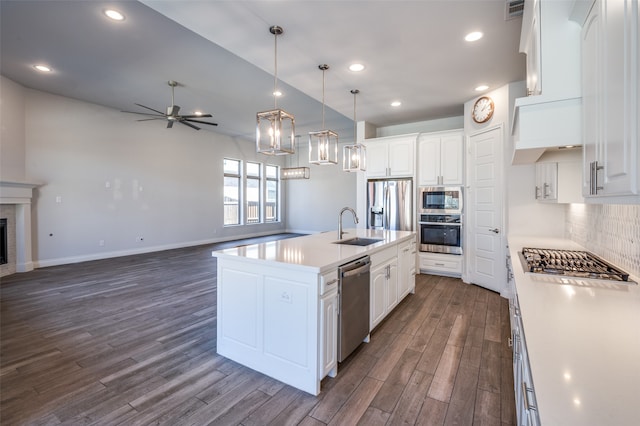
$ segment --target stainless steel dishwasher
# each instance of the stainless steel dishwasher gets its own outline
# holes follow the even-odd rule
[[[369,333],[370,291],[370,260],[368,255],[352,262],[339,267],[339,312],[338,361],[341,362],[349,356],[363,341],[368,340]]]

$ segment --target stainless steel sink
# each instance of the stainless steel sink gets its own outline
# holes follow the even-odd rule
[[[337,241],[333,244],[350,245],[362,246],[366,246],[379,242],[384,240],[382,239],[368,238],[364,238],[356,237],[350,239]]]

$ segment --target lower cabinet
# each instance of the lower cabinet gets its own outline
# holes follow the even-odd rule
[[[398,272],[399,276],[398,281],[398,294],[399,300],[402,300],[407,294],[415,292],[416,259],[416,240],[412,240],[404,244],[401,244],[398,248],[398,257],[399,265]]]
[[[335,288],[321,297],[320,302],[320,369],[319,374],[321,378],[326,376],[335,377],[337,373],[337,354],[338,332],[338,293],[337,288]]]
[[[458,277],[462,276],[462,255],[446,254],[436,253],[420,252],[418,256],[419,258],[419,268],[421,272],[438,275]]]
[[[381,322],[386,316],[398,303],[397,256],[376,266],[371,269],[371,287],[370,310],[370,328],[371,330]]]
[[[513,351],[513,363],[514,383],[517,423],[520,426],[536,426],[540,425],[535,394],[528,356],[523,326],[517,295],[518,294],[514,294],[509,303],[511,330],[511,343]],[[510,275],[510,285],[513,286],[512,275]]]

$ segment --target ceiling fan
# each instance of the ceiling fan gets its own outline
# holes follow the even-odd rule
[[[144,121],[166,119],[167,121],[167,128],[172,128],[175,121],[197,130],[201,128],[191,123],[197,123],[217,126],[217,123],[210,122],[199,120],[193,118],[205,118],[213,116],[209,114],[179,115],[180,106],[174,104],[174,89],[179,83],[170,79],[167,84],[171,87],[172,99],[171,106],[167,107],[167,113],[165,113],[141,104],[135,103],[137,105],[148,110],[155,112],[155,114],[141,112],[127,111],[123,111],[121,112],[150,116],[154,118],[148,118],[137,120],[138,121]]]

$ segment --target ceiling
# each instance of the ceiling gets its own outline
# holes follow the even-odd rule
[[[256,112],[273,109],[274,37],[268,30],[271,25],[280,25],[285,31],[278,39],[278,87],[283,93],[277,106],[295,115],[298,134],[322,129],[322,74],[317,65],[329,64],[325,82],[326,128],[339,132],[341,140],[353,140],[353,89],[361,90],[357,98],[357,120],[369,122],[378,127],[462,115],[463,103],[481,94],[473,89],[483,83],[492,89],[525,78],[525,56],[518,52],[521,18],[505,20],[505,0],[432,0],[418,1],[328,0],[192,1],[188,0],[98,1],[1,1],[0,6],[0,71],[5,77],[32,88],[122,110],[139,110],[135,102],[163,111],[172,102],[168,80],[179,81],[174,100],[184,114],[198,110],[211,113],[218,127],[202,127],[235,137],[254,138]],[[103,9],[116,8],[126,16],[124,21],[114,22],[104,18]],[[475,43],[464,42],[464,36],[471,31],[483,31],[484,37]],[[43,75],[31,67],[39,62],[49,65],[54,71]],[[349,71],[347,65],[357,61],[366,66],[360,74]],[[403,102],[399,108],[389,106],[394,99]],[[143,122],[139,125],[160,125],[155,122]]]

